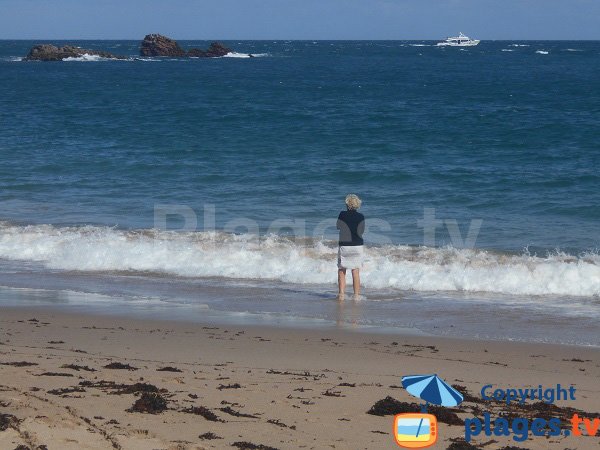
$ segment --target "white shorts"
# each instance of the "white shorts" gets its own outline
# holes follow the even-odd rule
[[[361,268],[363,264],[364,254],[364,250],[362,245],[358,246],[339,246],[338,253],[338,269],[357,269]]]

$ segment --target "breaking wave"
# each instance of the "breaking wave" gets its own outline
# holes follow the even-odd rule
[[[229,58],[242,58],[261,57],[265,57],[270,55],[267,53],[249,54],[245,53],[231,52],[224,56],[222,57]]]
[[[337,250],[335,242],[314,240],[306,238],[301,241],[274,235],[262,238],[247,234],[237,235],[218,232],[175,232],[152,230],[137,230],[125,231],[107,227],[86,226],[76,227],[57,227],[49,225],[19,226],[0,222],[0,259],[36,261],[49,269],[110,272],[125,271],[162,273],[185,277],[220,277],[242,279],[264,279],[303,284],[335,283],[336,277],[336,260]],[[541,257],[527,254],[513,255],[477,250],[401,246],[391,245],[380,247],[367,247],[363,274],[365,286],[373,288],[425,291],[454,291],[498,293],[514,295],[559,295],[592,297],[600,295],[600,255],[593,253],[577,256],[559,253]]]
[[[73,57],[63,58],[62,61],[69,62],[75,61],[80,62],[88,62],[109,61],[115,61],[119,59],[111,58],[107,58],[96,55],[91,55],[86,53],[79,57]]]

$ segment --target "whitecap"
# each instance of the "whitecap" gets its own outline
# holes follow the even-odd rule
[[[265,57],[270,55],[267,53],[249,54],[245,53],[231,52],[226,55],[222,56],[228,58],[242,58],[261,57]]]
[[[106,58],[96,55],[91,55],[86,53],[79,57],[73,57],[63,58],[62,62],[63,61],[68,62],[74,62],[72,61],[81,62],[88,62],[111,61],[115,61],[120,59],[110,58]]]
[[[539,54],[548,55],[549,53],[548,51],[542,50],[538,50],[534,53]]]

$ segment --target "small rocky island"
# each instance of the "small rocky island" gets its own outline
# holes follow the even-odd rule
[[[175,40],[159,34],[149,34],[143,39],[140,50],[140,55],[146,57],[195,57],[199,58],[222,57],[234,51],[223,44],[219,42],[213,42],[207,50],[193,48],[188,51],[183,50]],[[250,53],[248,56],[253,57]]]
[[[143,57],[178,57],[207,58],[222,57],[234,51],[219,42],[214,42],[205,50],[197,48],[193,48],[188,51],[183,50],[176,41],[168,37],[158,34],[149,34],[143,39],[140,49],[140,55]],[[61,47],[49,44],[41,44],[33,47],[24,59],[26,61],[61,61],[70,58],[80,58],[86,56],[94,56],[109,59],[127,59],[127,57],[112,54],[104,51],[85,49],[79,47],[68,45]],[[248,54],[249,58],[254,55]]]
[[[141,44],[140,52],[140,56],[147,57],[185,57],[186,53],[175,40],[159,34],[150,34],[145,36]]]
[[[127,59],[123,56],[114,55],[108,52],[80,48],[73,46],[68,46],[59,47],[48,44],[43,44],[41,45],[37,45],[32,48],[24,59],[27,61],[61,61],[68,58],[79,58],[86,55],[99,57],[109,59]]]

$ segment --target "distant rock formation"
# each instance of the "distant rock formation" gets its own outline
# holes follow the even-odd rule
[[[140,55],[146,57],[166,56],[167,57],[196,57],[201,58],[222,57],[234,51],[223,44],[219,42],[213,42],[206,50],[195,48],[190,49],[188,52],[184,51],[175,40],[159,34],[151,34],[146,36],[142,42],[140,50]]]
[[[114,55],[108,52],[80,48],[73,46],[68,46],[59,47],[47,44],[33,46],[24,60],[30,61],[34,60],[41,61],[61,61],[67,58],[78,58],[85,55],[96,56],[109,59],[124,59],[126,57]]]
[[[166,56],[171,57],[182,57],[186,56],[186,52],[180,47],[176,41],[160,34],[150,34],[145,36],[145,37],[141,44],[140,55],[146,57]]]
[[[144,57],[188,57],[207,58],[222,57],[234,51],[219,42],[212,42],[210,46],[205,50],[197,48],[192,48],[187,52],[181,48],[175,40],[159,34],[150,34],[145,36],[141,44],[140,55]],[[29,61],[33,60],[44,61],[60,61],[69,58],[79,58],[87,55],[110,59],[126,59],[126,57],[115,55],[111,53],[103,51],[86,49],[67,45],[62,47],[58,47],[50,44],[35,45],[24,59]],[[248,57],[254,57],[250,53]]]
[[[187,55],[190,57],[221,57],[226,55],[234,51],[219,42],[213,42],[207,50],[202,50],[197,48],[193,48],[188,51]]]

